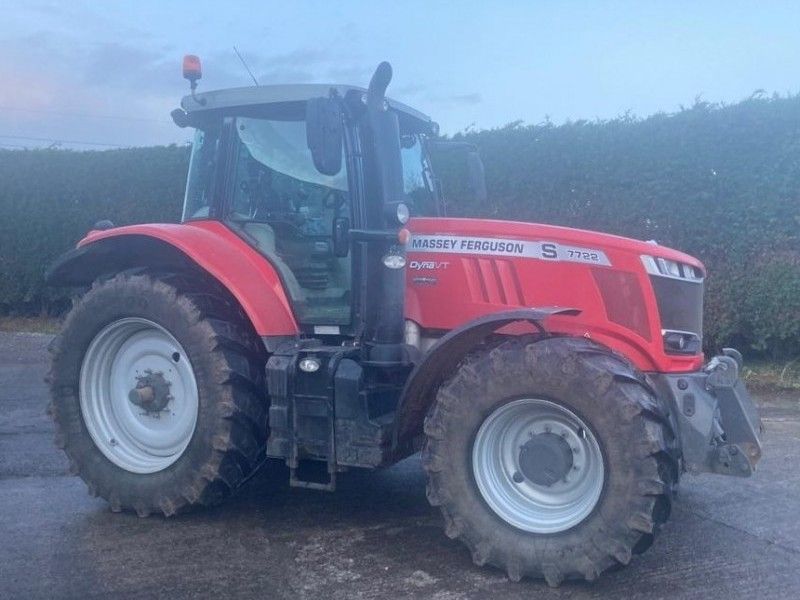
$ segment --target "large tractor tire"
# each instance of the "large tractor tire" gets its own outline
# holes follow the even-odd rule
[[[49,378],[53,400],[49,410],[56,423],[56,443],[67,453],[72,471],[82,477],[92,494],[106,499],[114,511],[133,510],[142,517],[158,511],[169,516],[194,505],[214,505],[229,495],[256,469],[263,454],[266,435],[266,398],[262,374],[264,362],[259,340],[237,306],[211,284],[164,276],[122,274],[94,285],[67,316],[62,332],[51,345],[52,363]]]
[[[595,580],[606,569],[630,562],[632,554],[644,552],[670,513],[672,493],[678,477],[674,433],[656,398],[639,373],[624,359],[588,340],[567,337],[531,338],[522,337],[483,347],[466,356],[452,377],[441,386],[425,422],[426,441],[422,457],[428,480],[427,494],[431,505],[439,506],[444,517],[446,534],[465,543],[477,565],[491,564],[504,570],[514,582],[524,577],[542,577],[553,587],[567,579]]]

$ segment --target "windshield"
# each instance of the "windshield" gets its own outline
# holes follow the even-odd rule
[[[432,173],[420,135],[414,134],[401,136],[401,157],[402,161],[404,190],[413,215],[418,216],[438,216],[439,213],[432,183]]]
[[[239,138],[252,158],[269,169],[300,181],[342,191],[347,191],[346,171],[342,169],[335,176],[327,176],[318,172],[313,163],[311,152],[307,146],[305,121],[272,121],[245,117],[237,119],[237,131]]]

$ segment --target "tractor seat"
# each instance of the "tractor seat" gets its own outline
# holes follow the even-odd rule
[[[287,286],[290,296],[297,301],[304,301],[306,295],[292,271],[279,255],[276,251],[275,234],[273,229],[269,224],[261,222],[241,222],[237,224],[252,240],[254,240],[259,251],[266,256],[279,273],[283,282]]]

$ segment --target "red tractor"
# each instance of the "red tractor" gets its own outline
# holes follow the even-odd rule
[[[463,154],[473,192],[483,195],[481,159],[467,144],[436,140],[438,128],[426,115],[384,96],[392,74],[388,63],[380,64],[367,89],[340,85],[263,86],[195,93],[200,61],[189,59],[184,69],[193,89],[172,116],[177,125],[196,129],[181,223],[117,227],[103,221],[49,269],[51,285],[91,287],[71,311],[52,347],[51,387],[58,442],[93,495],[104,497],[113,509],[168,515],[226,499],[268,457],[286,460],[292,486],[334,491],[338,474],[350,468],[381,469],[421,450],[429,502],[442,510],[446,534],[467,544],[475,563],[503,568],[511,580],[543,576],[551,586],[572,578],[591,579],[648,548],[669,515],[673,493],[683,471],[750,476],[761,455],[759,417],[739,377],[742,356],[730,348],[706,363],[701,349],[704,267],[697,259],[655,243],[548,225],[446,217],[429,154],[450,147]]]

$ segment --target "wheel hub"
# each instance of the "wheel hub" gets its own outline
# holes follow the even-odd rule
[[[547,534],[568,530],[587,518],[601,497],[605,476],[604,462],[599,442],[586,422],[566,406],[553,401],[537,398],[521,398],[498,406],[482,423],[473,441],[472,466],[475,482],[482,497],[493,511],[506,522],[524,531]]]
[[[549,432],[544,432],[534,436],[522,446],[519,456],[519,462],[520,470],[525,477],[534,484],[550,487],[557,482],[564,479],[571,470],[574,462],[571,448],[563,437]]]
[[[148,368],[144,375],[136,376],[136,386],[130,390],[128,397],[129,401],[139,407],[144,409],[147,414],[156,415],[165,409],[169,403],[173,398],[170,394],[171,383],[165,379],[163,372],[154,372]]]
[[[199,413],[199,394],[193,368],[184,349],[175,337],[161,325],[143,318],[127,317],[110,323],[99,332],[88,346],[82,362],[80,380],[80,403],[83,420],[97,448],[114,464],[132,473],[146,474],[163,470],[179,459],[192,439]]]

